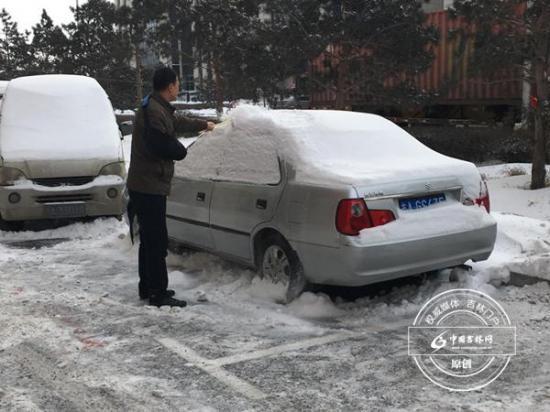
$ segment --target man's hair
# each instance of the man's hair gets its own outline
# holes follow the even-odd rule
[[[177,79],[177,75],[175,71],[168,67],[161,67],[156,69],[153,76],[153,89],[158,92],[162,91],[168,88],[169,85],[174,83]]]

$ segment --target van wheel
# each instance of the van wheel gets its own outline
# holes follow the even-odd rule
[[[7,221],[3,219],[0,216],[0,230],[3,231],[19,231],[23,229],[24,225],[24,221]]]
[[[307,284],[302,265],[297,255],[286,241],[281,236],[273,234],[269,236],[264,240],[260,255],[259,264],[260,276],[271,279],[275,283],[281,282],[287,286],[286,295],[286,302],[289,303],[298,297],[304,290]]]

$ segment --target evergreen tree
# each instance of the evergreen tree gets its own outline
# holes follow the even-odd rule
[[[106,0],[90,0],[78,8],[71,8],[75,20],[64,27],[69,37],[69,48],[65,58],[66,68],[70,63],[73,73],[94,77],[107,91],[115,107],[133,107],[135,102],[131,92],[134,75],[133,69],[129,65],[131,57],[131,48],[126,36],[119,30],[119,25],[118,15],[114,4]]]
[[[74,21],[65,26],[66,29],[70,36],[70,52],[68,56],[73,62],[75,73],[92,76],[98,74],[103,77],[104,72],[107,71],[112,61],[113,50],[120,38],[116,31],[116,10],[114,4],[104,0],[91,0],[77,9],[71,7],[74,17]]]
[[[471,70],[486,76],[508,69],[516,71],[519,78],[534,85],[535,103],[533,109],[535,128],[531,189],[537,189],[545,186],[548,136],[550,125],[549,80],[550,66],[550,3],[546,0],[535,0],[527,2],[520,0],[456,0],[454,7],[455,16],[463,18],[466,24],[461,34],[474,40],[473,64]]]
[[[4,8],[0,12],[0,79],[9,79],[31,73],[33,71],[32,67],[33,59],[31,48],[29,44],[28,39],[30,33],[26,30],[23,34],[19,31],[17,23],[13,21],[9,13]]]
[[[164,0],[162,6],[164,13],[162,17],[158,20],[153,38],[154,47],[160,52],[158,53],[170,61],[173,68],[180,76],[182,89],[187,90],[192,89],[193,84],[187,84],[187,80],[193,77],[195,60],[193,33],[193,18],[192,13],[194,0]]]
[[[429,67],[434,58],[428,47],[439,39],[436,29],[426,25],[426,17],[417,0],[372,0],[367,2],[362,0],[332,0],[330,7],[325,8],[322,32],[328,34],[328,47],[324,54],[324,67],[313,76],[313,80],[322,88],[327,89],[336,96],[336,108],[341,109],[347,106],[348,97],[352,92],[356,94],[355,98],[374,105],[386,104],[394,100],[402,101],[415,95],[413,78]]]
[[[331,4],[331,0],[269,0],[264,3],[263,11],[265,17],[260,35],[263,39],[263,65],[257,70],[259,74],[260,85],[266,92],[271,88],[271,94],[281,92],[277,86],[286,79],[291,78],[298,80],[307,75],[309,62],[318,56],[326,47],[330,39],[329,33],[324,32],[326,15],[325,11]],[[296,87],[296,92],[304,94],[308,93],[307,86],[300,86],[299,81]]]
[[[32,49],[34,57],[34,62],[36,69],[39,73],[71,73],[73,69],[73,65],[68,62],[65,57],[69,51],[70,43],[67,37],[60,26],[54,25],[52,20],[45,9],[43,10],[40,22],[33,27]]]
[[[257,1],[251,0],[201,0],[196,2],[193,11],[193,19],[195,27],[195,47],[201,51],[199,65],[208,67],[212,74],[213,87],[217,109],[220,114],[223,107],[223,102],[226,98],[245,97],[251,97],[253,93],[253,86],[250,81],[249,71],[251,59],[261,57],[252,55],[260,48],[257,43],[258,35],[258,29],[260,25],[259,5]]]
[[[144,80],[143,58],[147,44],[153,37],[156,26],[166,9],[166,0],[134,0],[131,7],[123,7],[119,9],[116,18],[120,29],[119,33],[123,40],[122,44],[127,45],[135,67],[134,80],[135,99],[137,104],[143,99],[144,87]]]
[[[278,86],[289,77],[297,78],[306,74],[308,61],[317,55],[326,47],[327,41],[322,32],[323,4],[327,1],[311,0],[270,0],[266,1],[240,0],[203,0],[195,2],[193,10],[195,52],[200,66],[206,69],[207,76],[206,87],[214,92],[219,110],[224,97],[256,99],[262,96],[269,98],[278,93]]]

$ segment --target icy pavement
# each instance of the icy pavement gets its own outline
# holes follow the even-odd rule
[[[283,287],[258,279],[252,271],[201,252],[169,256],[171,287],[191,304],[185,309],[159,309],[146,306],[137,299],[137,247],[131,246],[125,225],[111,218],[38,232],[0,233],[0,389],[0,410],[133,410],[337,410],[402,411],[419,410],[494,411],[550,410],[550,287],[544,282],[522,287],[506,285],[510,261],[528,261],[550,252],[550,222],[495,212],[500,229],[496,252],[488,262],[476,264],[470,273],[460,272],[456,282],[449,282],[449,269],[420,279],[390,283],[376,288],[353,301],[342,300],[334,290],[305,294],[290,305],[282,305]],[[407,354],[407,330],[423,303],[439,292],[460,286],[482,290],[500,302],[518,329],[517,353],[499,379],[480,391],[453,393],[435,386],[424,377]]]

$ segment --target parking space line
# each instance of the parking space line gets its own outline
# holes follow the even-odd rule
[[[287,352],[295,351],[347,340],[357,338],[363,339],[369,337],[369,332],[373,333],[377,333],[389,330],[395,330],[395,326],[400,327],[403,325],[392,325],[393,327],[372,324],[362,328],[361,332],[346,331],[285,344],[268,348],[214,359],[210,359],[200,356],[197,352],[174,339],[170,338],[156,338],[156,340],[166,348],[187,361],[192,365],[199,368],[237,392],[252,400],[259,400],[267,397],[267,395],[251,384],[229,372],[223,369],[224,366],[276,355]]]
[[[318,346],[340,341],[347,340],[358,335],[348,332],[343,332],[305,340],[281,345],[269,348],[238,354],[216,359],[210,361],[212,365],[221,366],[228,365],[246,361],[258,359],[292,351],[304,349],[314,346]]]
[[[160,338],[156,340],[169,350],[175,353],[195,366],[199,368],[237,392],[252,400],[259,400],[267,397],[267,395],[249,383],[224,370],[223,368],[214,364],[209,360],[200,356],[196,352],[173,339],[169,338]]]

